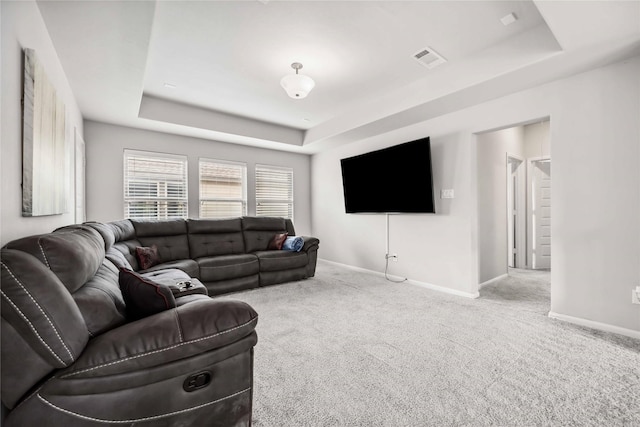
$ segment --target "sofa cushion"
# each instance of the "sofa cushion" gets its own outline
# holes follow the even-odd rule
[[[131,220],[135,230],[136,239],[144,246],[149,247],[153,245],[157,245],[160,261],[163,262],[191,258],[189,252],[186,221],[182,219],[174,220],[149,221],[135,220]]]
[[[139,270],[140,273],[144,273],[168,269],[178,269],[184,272],[188,277],[200,278],[200,272],[198,264],[195,260],[189,259],[182,259],[161,263],[156,265],[146,270]]]
[[[1,304],[2,324],[0,349],[2,353],[2,402],[11,409],[32,386],[52,371],[72,364],[81,353],[90,338],[82,315],[65,286],[45,265],[29,254],[18,250],[1,249],[1,272],[2,300]]]
[[[304,252],[276,251],[260,251],[255,253],[258,258],[261,272],[270,271],[276,271],[292,269],[306,266],[308,262],[308,255]]]
[[[79,225],[72,228],[61,229],[53,233],[26,237],[7,243],[6,248],[21,250],[30,254],[38,259],[54,273],[66,287],[72,293],[79,289],[85,282],[94,276],[104,260],[105,254],[105,248],[104,241],[98,231],[86,226]]]
[[[268,245],[274,234],[287,232],[285,219],[277,217],[243,217],[242,220],[246,253],[252,253],[258,251],[264,251],[268,249]]]
[[[190,258],[187,234],[182,235],[147,237],[139,237],[138,239],[143,246],[147,246],[149,247],[154,245],[157,247],[159,256],[160,262],[165,262],[182,259]]]
[[[159,264],[160,260],[158,252],[158,249],[156,245],[152,245],[151,247],[136,247],[135,251],[137,260],[140,267],[143,270],[149,269],[155,265]]]
[[[176,307],[175,299],[170,289],[157,283],[130,270],[120,269],[119,276],[119,282],[126,305],[128,317],[132,319],[138,319],[152,315],[168,309]]]
[[[237,254],[241,254],[245,252],[244,241],[242,231],[242,223],[240,217],[235,219],[213,220],[188,220],[188,236],[190,252],[191,257],[195,259],[205,257],[221,255]]]
[[[105,259],[95,275],[83,286],[71,295],[81,312],[86,324],[87,329],[92,336],[98,335],[121,324],[125,323],[126,319],[126,309],[124,300],[118,282],[118,267],[114,266],[111,262]]]
[[[130,263],[125,255],[119,250],[112,246],[106,251],[105,256],[108,260],[112,262],[117,268],[124,267],[131,270],[136,270]]]
[[[143,245],[137,240],[126,240],[124,241],[116,242],[110,249],[116,250],[120,252],[131,266],[132,270],[136,271],[140,269],[135,253],[135,248]],[[117,265],[116,261],[113,263]]]
[[[190,279],[192,277],[182,270],[175,268],[164,268],[153,271],[143,272],[137,272],[142,276],[158,283],[177,282]]]
[[[225,280],[253,275],[259,273],[259,265],[257,257],[251,254],[240,254],[236,255],[224,255],[213,257],[200,258],[197,260],[200,270],[200,281],[207,282]]]
[[[182,219],[166,220],[132,220],[131,221],[135,230],[135,238],[161,236],[187,235],[187,228],[186,221]]]

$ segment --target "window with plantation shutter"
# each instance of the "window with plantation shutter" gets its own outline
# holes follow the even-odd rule
[[[237,217],[246,215],[247,198],[246,194],[246,164],[201,158],[199,162],[200,208],[199,218],[220,218]]]
[[[293,169],[281,167],[262,165],[256,165],[256,216],[271,216],[288,218],[293,219]]]
[[[159,153],[124,150],[124,218],[153,219],[186,218],[188,214],[187,177],[187,156],[182,156]]]

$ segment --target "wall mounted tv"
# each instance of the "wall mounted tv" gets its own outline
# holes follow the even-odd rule
[[[421,139],[352,157],[341,159],[341,164],[346,213],[435,213],[430,142],[430,138],[426,137]]]

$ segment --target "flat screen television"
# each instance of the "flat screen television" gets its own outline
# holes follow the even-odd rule
[[[426,137],[421,139],[352,157],[341,159],[341,163],[345,208],[347,213],[435,213],[430,142],[430,138]]]

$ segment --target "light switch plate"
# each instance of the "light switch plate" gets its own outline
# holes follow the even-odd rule
[[[453,199],[454,197],[454,190],[452,189],[442,189],[441,192],[441,199]]]

